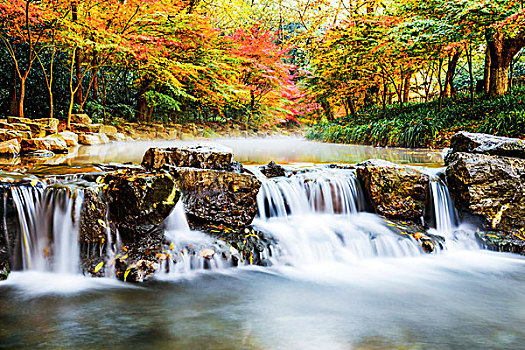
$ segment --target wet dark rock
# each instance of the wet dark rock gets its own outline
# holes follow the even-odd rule
[[[260,169],[263,174],[268,178],[272,178],[276,177],[285,176],[286,174],[284,168],[273,161],[271,161],[266,165],[261,167]]]
[[[189,220],[236,226],[245,226],[251,223],[257,211],[256,199],[261,183],[252,174],[241,174],[220,170],[185,168],[169,168],[182,191],[185,210]]]
[[[111,233],[109,229],[109,224],[107,220],[107,205],[102,195],[101,188],[97,187],[84,189],[84,199],[81,207],[79,237],[81,260],[82,266],[84,271],[93,275],[98,275],[103,276],[104,268],[101,268],[98,273],[94,271],[97,264],[104,260],[106,256],[107,247],[106,243],[109,241],[107,235]]]
[[[189,167],[203,169],[232,170],[232,154],[230,150],[206,146],[187,146],[189,147],[171,148],[151,148],[145,153],[142,164],[147,169],[159,169],[166,165],[177,167]]]
[[[398,165],[387,161],[379,160],[368,160],[357,165],[357,176],[374,211],[378,214],[389,218],[418,221],[423,215],[425,208],[429,198],[429,176],[414,169]]]
[[[520,139],[496,136],[478,133],[460,132],[452,136],[450,145],[453,153],[458,152],[474,153],[492,155],[506,156],[510,157],[525,158],[525,140]]]
[[[438,235],[434,235],[427,232],[427,228],[419,224],[412,222],[408,222],[399,220],[391,219],[385,219],[386,222],[390,229],[402,237],[406,238],[410,237],[418,242],[422,249],[426,253],[430,253],[442,250],[445,244],[445,239]]]
[[[198,230],[209,234],[225,244],[228,249],[216,252],[226,259],[231,258],[235,266],[242,265],[248,265],[271,266],[272,264],[269,258],[274,250],[271,248],[276,246],[277,242],[271,235],[255,229],[250,225],[243,227],[235,227],[223,225],[203,224],[191,223],[192,229]]]
[[[2,258],[0,255],[0,281],[5,280],[8,278],[10,271],[9,263],[8,259]]]
[[[114,222],[124,240],[129,241],[134,241],[136,237],[147,233],[157,228],[170,213],[179,199],[180,193],[172,177],[167,173],[137,173],[131,172],[109,174],[104,178],[105,188],[104,192],[108,199],[111,220]]]
[[[525,255],[525,232],[522,228],[522,230],[512,233],[508,233],[497,231],[480,231],[476,232],[476,237],[485,248],[495,251],[502,252],[507,252]]]
[[[130,264],[126,264],[123,260],[117,258],[115,266],[116,276],[120,280],[127,282],[140,282],[144,281],[147,277],[153,274],[157,271],[159,267],[159,263],[153,261],[142,259],[144,260],[139,260]]]
[[[458,209],[480,216],[484,219],[487,227],[498,230],[518,230],[525,227],[525,160],[518,158],[465,153],[460,152],[452,154],[446,157],[447,170],[446,170],[448,186],[452,197]]]

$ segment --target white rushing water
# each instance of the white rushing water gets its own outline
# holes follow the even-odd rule
[[[265,246],[262,252],[257,252],[262,260],[267,260],[276,266],[301,266],[335,262],[349,265],[364,260],[375,258],[400,258],[425,254],[424,240],[403,233],[404,228],[373,214],[365,212],[365,198],[354,171],[349,169],[309,168],[290,176],[267,179],[259,172],[253,170],[263,182],[257,198],[258,214],[253,223],[254,228],[263,232],[275,245]],[[12,195],[18,214],[21,235],[19,251],[23,269],[71,274],[80,273],[79,231],[80,215],[83,198],[83,190],[77,186],[67,186],[56,184],[49,186],[40,183],[36,186],[17,186],[12,188]],[[158,276],[162,278],[175,278],[192,275],[196,272],[218,270],[250,262],[239,255],[237,250],[226,243],[200,231],[190,230],[181,200],[163,224],[164,234],[170,245],[163,250],[162,264]],[[445,238],[445,249],[478,248],[473,236],[473,229],[459,225],[457,215],[446,185],[439,177],[439,171],[430,171],[431,216],[434,227],[429,232]],[[112,236],[106,219],[107,232],[106,253],[108,263],[114,260],[122,244],[118,235]],[[114,277],[113,266],[109,263],[106,269],[106,277]]]
[[[362,212],[364,208],[364,197],[353,171],[341,169],[322,169],[288,177],[263,180],[262,188],[258,196],[258,216],[254,222],[256,228],[273,236],[278,242],[279,254],[273,258],[275,264],[301,265],[306,264],[317,264],[331,261],[349,263],[376,257],[403,257],[423,254],[424,250],[421,242],[408,235],[401,235],[392,225],[377,215]],[[435,228],[431,229],[431,233],[445,237],[445,248],[478,248],[472,229],[464,226],[458,226],[457,214],[445,183],[440,179],[437,172],[431,175],[430,189],[432,200],[432,217],[435,222]]]
[[[74,189],[62,186],[47,186],[40,183],[35,186],[16,186],[12,188],[11,194],[17,211],[21,234],[19,251],[23,269],[30,270],[74,274],[80,272],[79,230],[81,205],[83,201],[83,190],[76,188]]]
[[[169,249],[167,250],[168,258],[164,260],[163,265],[160,270],[159,278],[170,278],[189,277],[195,272],[199,272],[205,270],[218,270],[227,266],[231,266],[231,262],[225,261],[215,253],[221,249],[211,236],[196,230],[191,230],[187,221],[182,201],[179,201],[172,212],[165,221],[164,226],[164,235],[171,243]]]
[[[442,176],[444,172],[445,168],[437,169],[424,169],[429,176],[430,180],[430,206],[432,209],[431,215],[433,223],[433,227],[430,232],[441,236],[446,239],[447,249],[478,249],[479,245],[474,238],[474,228],[466,224],[461,224],[453,201],[450,195],[447,184],[443,181]]]

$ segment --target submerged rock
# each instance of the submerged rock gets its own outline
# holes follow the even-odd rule
[[[242,174],[219,170],[187,168],[169,168],[182,191],[185,210],[191,220],[235,226],[245,226],[251,223],[257,211],[256,199],[261,183],[252,174]]]
[[[414,169],[397,165],[388,161],[378,160],[368,160],[357,165],[357,176],[363,187],[371,205],[376,213],[389,218],[409,220],[417,221],[423,216],[426,204],[429,198],[429,176]]]
[[[285,171],[283,167],[277,164],[273,161],[272,161],[267,164],[268,165],[262,166],[261,166],[260,170],[267,178],[271,178],[276,177],[285,176]]]
[[[494,251],[515,253],[518,254],[525,255],[525,233],[523,229],[517,232],[511,233],[507,233],[495,231],[478,231],[476,234],[476,238],[487,248]]]
[[[231,150],[207,146],[187,146],[189,147],[171,148],[151,148],[144,154],[142,165],[147,169],[159,169],[166,165],[177,167],[190,167],[202,169],[231,170],[232,164],[232,155]]]
[[[475,153],[493,155],[505,156],[521,158],[525,158],[525,140],[520,139],[496,136],[479,133],[459,132],[452,137],[450,144],[452,152],[458,152]]]
[[[517,158],[479,154],[473,154],[460,152],[448,155],[445,160],[447,165],[446,174],[450,192],[458,208],[473,214],[481,216],[492,229],[503,230],[515,230],[525,227],[525,160]]]

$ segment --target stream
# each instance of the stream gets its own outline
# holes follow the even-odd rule
[[[204,266],[201,259],[183,256],[174,267],[139,284],[123,283],[109,276],[102,278],[83,277],[78,268],[78,229],[71,221],[83,193],[79,189],[76,196],[66,196],[59,185],[45,184],[31,192],[14,193],[20,220],[25,226],[27,248],[20,260],[23,265],[0,284],[0,349],[304,349],[521,349],[525,341],[525,259],[517,255],[491,252],[481,248],[474,237],[476,228],[458,217],[445,184],[440,179],[442,160],[440,153],[432,150],[410,150],[323,144],[291,138],[220,140],[215,142],[233,149],[234,156],[264,182],[257,198],[258,214],[253,223],[255,228],[274,237],[279,244],[261,253],[271,266],[231,266],[228,261],[217,260]],[[374,214],[365,212],[363,194],[352,170],[329,167],[330,163],[352,164],[372,157],[423,168],[431,178],[431,199],[430,233],[443,237],[445,244],[428,255],[414,238],[400,236],[389,222]],[[74,154],[44,161],[33,171],[47,173],[62,172],[99,163],[139,162],[148,147],[168,147],[186,143],[165,141],[149,142],[144,141],[83,148]],[[178,205],[166,221],[164,235],[177,247],[190,243],[205,246],[216,245],[209,236],[189,229],[182,207]],[[297,172],[289,178],[265,179],[254,164],[266,164],[273,160]],[[52,237],[55,243],[54,262],[50,264],[39,243],[43,237]]]

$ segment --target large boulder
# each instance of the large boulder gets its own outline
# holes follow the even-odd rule
[[[12,117],[12,116],[7,118],[7,123],[11,123],[9,124],[16,123],[31,123],[32,121],[32,120],[28,118],[26,118]]]
[[[29,131],[31,130],[29,126],[25,124],[21,123],[0,123],[0,129],[10,130],[23,131]]]
[[[39,119],[35,119],[34,122],[40,124],[44,127],[46,134],[54,134],[58,132],[58,130],[59,120],[55,118],[41,118]]]
[[[105,188],[105,195],[107,195],[110,214],[111,219],[119,231],[123,240],[129,241],[134,240],[138,236],[148,233],[155,229],[171,212],[180,197],[180,193],[172,176],[167,173],[136,173],[132,171],[124,173],[109,174],[104,178]]]
[[[63,139],[52,137],[46,137],[48,138],[43,138],[23,139],[21,142],[21,153],[28,153],[38,151],[49,151],[55,153],[68,153],[68,148],[67,143]]]
[[[242,174],[220,170],[188,168],[179,167],[170,169],[183,193],[183,200],[186,213],[191,221],[215,223],[233,226],[245,226],[251,223],[257,211],[256,198],[261,185],[255,176],[248,174]]]
[[[8,141],[12,139],[19,138],[21,139],[26,138],[31,138],[32,136],[30,131],[20,131],[4,129],[0,129],[0,141]]]
[[[458,132],[451,139],[450,145],[453,152],[461,152],[482,154],[506,156],[512,157],[525,158],[525,140],[478,133]]]
[[[74,147],[78,145],[78,135],[72,132],[66,131],[65,131],[55,134],[49,136],[52,137],[56,137],[61,139],[65,141],[68,147]]]
[[[14,156],[19,154],[21,149],[20,146],[18,139],[13,139],[8,141],[0,142],[0,154],[5,155],[9,155]]]
[[[109,138],[104,134],[98,133],[80,133],[82,134],[78,134],[78,142],[83,145],[96,145],[105,144],[110,142]]]
[[[147,169],[159,169],[166,165],[170,165],[176,167],[191,167],[205,169],[230,170],[232,165],[232,153],[230,149],[206,146],[188,146],[190,147],[168,148],[151,148],[145,153],[142,164]]]
[[[115,126],[107,125],[101,125],[98,131],[99,133],[103,133],[108,135],[109,136],[110,134],[113,135],[117,134],[117,129]]]
[[[99,133],[99,131],[102,125],[100,124],[78,124],[74,123],[70,125],[72,130],[73,131],[77,133]]]
[[[503,230],[515,230],[525,227],[525,160],[518,158],[459,152],[450,154],[445,159],[447,166],[446,174],[450,192],[458,208],[473,214],[483,217],[492,229]]]
[[[92,122],[91,118],[86,114],[72,114],[71,117],[71,123],[80,124],[91,124]]]
[[[363,187],[371,205],[376,213],[389,218],[418,221],[424,214],[425,207],[429,198],[429,176],[412,168],[401,166],[387,161],[374,159],[363,162],[357,165],[357,176]]]
[[[27,122],[26,125],[30,127],[30,129],[31,133],[34,138],[42,138],[46,136],[46,134],[47,134],[45,125],[39,123],[31,122]]]

